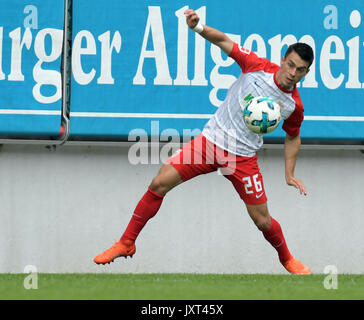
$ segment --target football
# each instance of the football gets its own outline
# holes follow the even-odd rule
[[[247,127],[253,132],[259,134],[267,134],[271,132],[277,128],[279,124],[281,119],[280,106],[276,101],[271,98],[267,97],[259,96],[260,97],[255,97],[249,101],[243,109],[243,115],[244,121]]]

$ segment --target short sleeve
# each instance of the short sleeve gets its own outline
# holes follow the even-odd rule
[[[242,72],[245,73],[262,70],[269,72],[273,72],[277,69],[277,65],[273,64],[267,59],[258,57],[255,53],[249,50],[239,46],[237,43],[234,43],[233,48],[229,56],[237,62],[241,68]]]
[[[292,113],[284,122],[282,128],[289,136],[297,136],[301,133],[300,132],[301,125],[304,119],[304,110],[303,105],[299,96],[297,89],[296,88],[292,94],[292,96],[296,104],[295,109]]]

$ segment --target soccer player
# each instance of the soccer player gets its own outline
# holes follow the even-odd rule
[[[311,274],[310,269],[291,255],[287,245],[280,224],[269,214],[262,176],[258,166],[256,153],[263,144],[262,136],[252,132],[245,126],[241,104],[256,96],[267,96],[276,100],[281,105],[281,115],[284,120],[283,129],[286,133],[284,147],[285,175],[286,183],[298,189],[300,193],[306,195],[305,185],[293,174],[301,142],[299,133],[304,111],[296,85],[308,72],[314,58],[312,48],[305,43],[296,43],[290,46],[281,61],[281,66],[271,63],[268,59],[259,58],[255,53],[240,47],[222,32],[200,23],[198,15],[189,8],[185,13],[188,26],[207,40],[216,45],[239,64],[242,72],[240,76],[228,91],[225,100],[205,126],[202,133],[183,146],[178,154],[169,158],[152,181],[146,192],[137,205],[133,215],[122,237],[113,246],[94,258],[94,262],[101,264],[109,263],[118,257],[133,256],[136,250],[135,242],[143,227],[158,211],[166,194],[174,187],[198,175],[220,170],[225,178],[230,180],[244,203],[251,218],[264,237],[277,251],[279,260],[286,270],[293,274]]]

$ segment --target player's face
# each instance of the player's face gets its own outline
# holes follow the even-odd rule
[[[281,61],[281,67],[277,74],[277,81],[280,86],[285,89],[290,89],[304,77],[308,73],[309,69],[309,62],[304,60],[293,50],[287,57],[283,57]]]

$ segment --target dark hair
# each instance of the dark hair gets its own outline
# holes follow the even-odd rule
[[[299,42],[296,43],[289,46],[285,55],[285,58],[293,51],[297,53],[300,57],[302,59],[308,62],[309,62],[309,66],[311,65],[314,59],[314,54],[312,48],[307,44]]]

